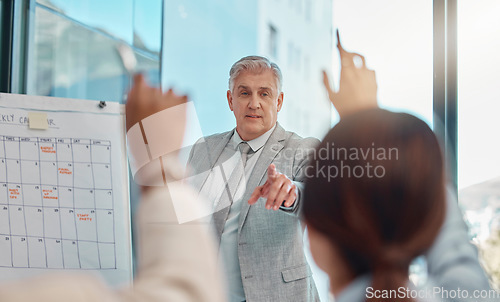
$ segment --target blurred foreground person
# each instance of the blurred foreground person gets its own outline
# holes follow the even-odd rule
[[[331,290],[337,302],[376,301],[498,301],[478,261],[477,252],[468,240],[466,227],[462,218],[454,195],[446,190],[443,158],[438,141],[431,129],[421,120],[408,114],[391,112],[377,108],[377,87],[374,72],[366,68],[364,57],[357,54],[346,52],[338,42],[342,65],[339,92],[332,91],[325,72],[324,81],[331,101],[339,113],[341,120],[326,136],[316,150],[316,157],[311,163],[311,169],[306,172],[308,178],[304,195],[303,216],[308,226],[311,252],[318,265],[329,275]],[[410,284],[408,277],[409,265],[414,258],[423,254],[427,257],[429,281],[423,289],[417,289]],[[361,66],[355,66],[356,57],[360,58]]]
[[[422,121],[410,115],[375,109],[353,114],[340,121],[328,134],[318,148],[330,148],[334,141],[334,149],[360,153],[359,157],[349,155],[317,160],[312,167],[327,167],[330,172],[339,174],[322,176],[317,169],[307,183],[305,194],[304,214],[309,230],[311,252],[318,265],[330,275],[331,289],[339,301],[363,301],[366,296],[379,290],[396,290],[400,287],[408,287],[408,269],[412,260],[430,248],[438,233],[445,216],[445,191],[443,162],[438,142],[431,129]],[[361,156],[364,151],[370,153],[366,159]],[[387,300],[394,301],[396,297],[392,296]],[[384,301],[378,297],[377,301]]]
[[[143,187],[141,200],[136,218],[138,234],[137,253],[137,275],[131,287],[114,290],[108,287],[102,280],[91,275],[63,273],[44,275],[38,277],[2,284],[0,288],[0,302],[45,301],[70,301],[74,302],[85,301],[135,301],[148,302],[152,301],[197,302],[204,301],[216,302],[225,301],[216,264],[216,254],[213,232],[208,224],[179,224],[172,204],[172,200],[166,187]],[[134,85],[130,92],[126,106],[127,122],[127,131],[138,122],[156,112],[186,102],[186,97],[178,97],[170,90],[162,95],[160,90],[148,86],[140,74],[134,78]],[[195,204],[196,196],[188,186],[175,189],[184,192],[183,196],[175,196],[194,212],[201,210]],[[178,170],[182,167],[170,160],[170,164],[164,171],[166,179],[174,179],[183,174]],[[182,141],[185,125],[185,116],[177,129],[166,129],[162,131],[172,131],[171,136],[180,136]],[[154,169],[148,174],[152,182],[163,175],[155,175]]]

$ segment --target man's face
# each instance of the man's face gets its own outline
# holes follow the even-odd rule
[[[253,73],[248,71],[244,71],[235,79],[233,91],[228,90],[227,95],[229,106],[236,118],[237,125],[236,129],[241,138],[246,141],[254,139],[260,136],[269,130],[276,124],[277,118],[277,114],[281,109],[283,101],[283,93],[278,93],[277,82],[271,69],[258,73]]]

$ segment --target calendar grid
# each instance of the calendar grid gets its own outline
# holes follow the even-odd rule
[[[111,157],[112,147],[110,144],[109,149],[109,156],[108,160],[110,164],[110,168],[112,171],[112,164]],[[115,224],[113,224],[113,242],[116,242],[115,228]],[[116,254],[116,244],[114,244],[114,247],[113,245],[115,256]],[[113,213],[113,221],[115,221],[115,211],[111,212]],[[114,264],[116,268],[117,265],[116,260],[116,256],[114,259]],[[114,210],[114,197],[112,200],[112,207]],[[113,182],[113,176],[111,173],[111,185]]]
[[[24,225],[25,233],[27,237],[26,215],[24,209],[24,198],[22,198],[23,211],[24,221]],[[20,179],[22,179],[22,171],[20,161],[19,163],[19,171]],[[26,236],[25,238],[27,249],[29,252],[29,242]],[[21,141],[19,138],[19,154],[21,154]],[[27,266],[30,267],[30,260],[28,256],[27,261]],[[23,186],[20,187],[22,196],[24,196]],[[23,241],[23,237],[21,237],[21,241]]]
[[[73,207],[69,207],[61,206],[62,207],[54,206],[44,206],[44,208],[55,209],[73,209]],[[30,208],[39,208],[39,206],[30,205],[26,205],[23,207]],[[93,207],[88,207],[86,208],[79,208],[82,209],[88,210],[92,210],[95,208]],[[105,210],[113,210],[111,209],[102,209]],[[107,191],[109,190],[104,190]]]
[[[95,182],[94,171],[92,163],[92,158],[93,160],[92,154],[93,142],[91,139],[90,144],[90,158],[92,175],[93,193],[94,191],[93,198],[94,206],[97,210],[97,206],[95,198],[96,198],[95,189]],[[99,268],[101,268],[100,258],[100,254],[99,243],[97,246],[97,251],[99,264]],[[95,233],[97,242],[99,242],[99,235],[96,227]],[[96,212],[95,219],[97,225],[98,223],[97,214]]]
[[[63,236],[62,232],[62,222],[60,213],[59,212],[58,219],[59,217],[59,222],[61,226],[61,228],[58,230],[61,232],[59,232],[61,239],[61,248],[62,262],[62,266],[65,267],[64,254],[64,244],[62,244],[62,240]],[[59,209],[60,209],[60,205],[59,186],[59,173],[57,173],[56,181],[57,183],[57,187],[58,189],[56,194],[57,196],[57,204]],[[55,151],[56,165],[56,171],[59,171],[58,152],[57,143],[57,139],[56,141],[55,147],[56,153]]]
[[[45,218],[43,214],[42,217],[42,228],[43,238],[44,236],[45,240],[43,240],[45,255],[45,264],[46,269],[48,267],[47,248],[46,244],[45,227]],[[40,191],[40,200],[44,201],[43,200],[42,190],[38,190]],[[42,165],[38,164],[39,175],[41,175],[41,166]],[[41,162],[40,154],[38,151],[38,162]],[[39,144],[38,139],[36,143],[37,149],[38,150],[39,148]],[[40,179],[39,185],[40,189],[42,187],[41,178]]]
[[[80,268],[82,267],[81,264],[79,249],[79,245],[78,230],[76,222],[76,210],[74,201],[75,199],[75,188],[73,188],[72,193],[73,217],[74,216],[75,231],[76,243],[77,247],[78,263]],[[73,167],[75,166],[74,157],[73,144],[73,140],[70,140],[71,150],[71,160]],[[72,175],[72,181],[73,187],[75,182],[74,177],[74,172]]]
[[[6,191],[0,195],[0,267],[23,268],[71,269],[117,269],[114,198],[112,183],[111,141],[86,138],[21,137],[2,135],[0,139],[1,146],[0,151],[0,189]]]
[[[10,207],[7,207],[8,217],[7,216],[8,222],[9,234],[13,233],[12,232],[12,229],[10,221],[10,216],[11,218],[10,211]],[[4,151],[4,155],[6,155],[6,149],[4,141],[5,141],[4,137],[2,137],[2,143]],[[7,184],[5,184],[6,190],[6,201],[8,201],[9,196],[8,192],[8,188]],[[5,178],[7,181],[8,177],[8,172],[6,168],[5,170]],[[13,251],[12,244],[10,244],[10,253],[12,256]],[[7,165],[7,161],[8,160],[4,159],[1,161],[5,163],[5,168]],[[11,256],[11,266],[13,266],[13,259]],[[6,239],[9,238],[9,241],[11,241],[9,236],[8,238],[7,236]]]
[[[69,238],[53,237],[43,237],[46,239],[50,239],[57,240],[61,239],[62,240],[72,240],[72,239],[68,237]],[[22,236],[24,237],[36,239],[37,239],[41,236],[27,235],[29,236]],[[81,242],[96,242],[93,240],[78,240]],[[9,234],[2,233],[1,236],[8,236]]]

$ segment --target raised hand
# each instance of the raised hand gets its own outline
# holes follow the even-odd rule
[[[366,66],[365,58],[362,55],[345,51],[341,44],[338,29],[337,32],[337,46],[340,54],[341,62],[341,71],[339,89],[338,93],[332,90],[327,73],[323,70],[323,82],[328,94],[330,100],[338,112],[341,118],[352,113],[365,109],[373,108],[377,108],[377,87],[375,73],[373,70],[369,70]],[[361,61],[361,66],[356,66],[355,61],[358,57]]]
[[[178,96],[170,89],[167,93],[162,93],[160,89],[151,87],[146,84],[142,75],[138,74],[134,76],[134,83],[128,95],[126,106],[126,125],[127,133],[134,125],[139,124],[142,133],[142,137],[128,140],[130,156],[132,161],[136,160],[135,156],[140,153],[134,153],[134,146],[140,146],[143,144],[154,145],[155,152],[164,151],[164,155],[173,150],[178,150],[181,148],[186,126],[186,108],[178,107],[176,109],[167,109],[187,102],[187,96]],[[140,171],[134,172],[134,179],[138,184],[142,184],[142,190],[145,191],[148,187],[144,184],[160,183],[166,179],[165,177],[173,177],[177,161],[173,159],[168,165],[169,169],[164,169],[164,165],[159,169],[150,167],[158,162],[153,159],[149,158],[150,162],[141,166]],[[149,120],[149,132],[144,126],[150,116],[160,112],[161,118],[165,121],[169,121],[171,125],[160,125],[156,128],[151,129],[151,120]],[[140,160],[144,163],[144,157]]]
[[[271,164],[268,168],[268,175],[266,183],[264,185],[256,187],[247,203],[254,205],[260,197],[268,198],[267,199],[265,207],[268,209],[278,210],[280,206],[291,207],[294,203],[297,197],[297,189],[295,185],[287,176],[277,171],[275,165]]]
[[[187,96],[178,96],[172,92],[172,88],[165,93],[162,93],[160,89],[151,87],[145,83],[144,77],[140,74],[136,74],[134,77],[134,83],[128,95],[126,106],[126,127],[127,131],[134,125],[149,116],[168,108],[187,102]],[[185,124],[183,125],[179,125],[179,128],[185,129]],[[184,134],[183,130],[178,132],[183,134]]]

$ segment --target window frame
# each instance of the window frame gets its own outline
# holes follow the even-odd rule
[[[0,50],[0,92],[7,93],[11,93],[11,80],[12,48],[13,21],[14,13],[14,6],[12,1],[4,0],[0,0],[0,25],[1,29],[0,36],[0,40],[2,47]]]
[[[458,102],[457,51],[457,0],[433,0],[433,102],[434,124],[434,131],[442,140],[445,159],[449,178],[449,182],[453,185],[453,189],[457,194],[458,186]]]

